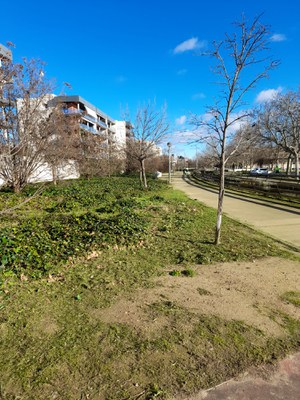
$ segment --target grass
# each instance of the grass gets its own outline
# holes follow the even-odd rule
[[[203,288],[198,287],[200,288],[197,289],[198,292],[201,296],[206,295],[210,295],[213,294],[209,291]]]
[[[173,270],[169,272],[169,275],[174,276],[178,276],[193,277],[197,274],[196,273],[193,269],[189,268],[188,269],[180,270]]]
[[[187,394],[218,383],[251,365],[273,360],[299,344],[299,321],[281,315],[277,317],[286,328],[286,338],[268,338],[260,331],[239,321],[225,321],[215,316],[197,316],[167,299],[147,306],[145,310],[150,326],[156,318],[164,319],[163,327],[151,333],[120,323],[106,323],[98,316],[100,311],[140,289],[153,286],[153,278],[166,273],[166,269],[180,272],[180,276],[194,276],[192,265],[241,260],[251,260],[266,256],[294,257],[272,240],[224,216],[223,241],[219,247],[213,246],[215,212],[160,182],[151,182],[149,191],[141,191],[134,180],[125,178],[100,180],[65,183],[58,187],[47,186],[38,200],[26,204],[22,210],[16,210],[12,216],[5,215],[0,223],[0,227],[16,226],[18,222],[35,217],[59,213],[80,215],[91,209],[105,216],[125,213],[128,207],[147,222],[144,234],[135,242],[96,242],[62,262],[54,263],[38,277],[33,273],[35,264],[17,270],[6,268],[1,272],[0,313],[0,395],[7,400],[24,399],[138,399],[170,398],[178,393]],[[11,206],[20,199],[15,195],[3,192],[4,203]],[[199,288],[199,295],[209,294]]]
[[[289,291],[285,293],[281,296],[281,298],[282,300],[292,304],[296,306],[296,307],[300,307],[300,292],[298,291]]]

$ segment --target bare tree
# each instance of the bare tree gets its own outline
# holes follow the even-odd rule
[[[68,167],[74,170],[78,165],[79,161],[82,157],[82,147],[81,149],[82,142],[80,134],[79,122],[79,118],[77,114],[68,114],[64,112],[63,105],[58,103],[53,107],[51,107],[48,118],[42,121],[45,135],[48,139],[47,146],[45,147],[44,160],[51,169],[53,183],[56,184],[59,177],[59,170],[62,169],[66,170]]]
[[[219,244],[220,240],[223,206],[223,202],[225,190],[224,184],[225,172],[225,166],[228,159],[236,150],[241,145],[242,141],[238,141],[237,146],[229,151],[227,146],[230,133],[234,131],[236,127],[251,116],[251,111],[242,111],[240,107],[244,106],[243,99],[245,94],[249,92],[261,79],[267,77],[268,72],[279,64],[276,62],[266,57],[265,52],[267,48],[269,32],[266,26],[260,23],[260,17],[256,17],[249,26],[244,17],[239,22],[235,23],[236,31],[232,34],[226,34],[225,39],[220,42],[214,42],[212,51],[207,54],[213,58],[216,63],[214,73],[219,77],[221,88],[219,99],[214,106],[210,107],[205,117],[194,116],[192,122],[196,125],[198,133],[198,141],[207,142],[214,147],[218,155],[220,170],[220,175],[217,218],[215,237],[215,244]]]
[[[295,161],[296,171],[296,175],[299,179],[300,137],[300,91],[296,92],[291,91],[285,94],[279,94],[272,100],[266,103],[259,114],[258,120],[258,124],[261,136],[265,143],[274,144],[289,154]]]
[[[81,152],[78,158],[78,163],[80,175],[89,178],[97,176],[110,176],[119,173],[125,169],[125,164],[126,154],[124,150],[124,146],[120,144],[116,141],[112,132],[107,132],[103,134],[93,134],[81,129],[80,136],[81,143],[80,144],[80,150]]]
[[[24,59],[22,64],[15,64],[11,63],[5,64],[2,68],[2,73],[10,77],[2,87],[2,94],[4,101],[1,102],[0,108],[0,150],[1,154],[0,165],[0,175],[6,184],[12,187],[15,192],[21,191],[43,160],[49,137],[45,131],[43,122],[48,116],[48,111],[46,107],[49,99],[49,93],[53,93],[53,85],[49,80],[45,79],[44,64],[39,60],[30,60]]]
[[[168,133],[169,125],[167,121],[165,108],[160,110],[156,110],[154,105],[149,103],[148,105],[139,108],[137,111],[132,128],[132,135],[127,139],[126,146],[126,153],[128,157],[138,162],[140,170],[140,181],[142,187],[147,188],[147,182],[145,164],[145,160],[158,155],[158,145],[161,143]]]

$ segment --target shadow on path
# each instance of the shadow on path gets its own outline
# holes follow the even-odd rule
[[[300,211],[296,210],[292,208],[289,208],[289,206],[281,206],[277,204],[272,203],[268,203],[264,200],[257,200],[250,197],[241,193],[242,194],[237,194],[229,193],[225,191],[225,197],[233,198],[234,199],[259,205],[275,209],[300,216]],[[201,183],[197,184],[192,181],[187,177],[186,176],[182,176],[182,180],[183,180],[188,184],[197,188],[213,193],[217,195],[218,193],[217,189],[207,188],[205,185],[201,186]]]

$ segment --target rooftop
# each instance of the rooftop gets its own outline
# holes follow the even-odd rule
[[[115,120],[101,110],[87,101],[85,99],[78,95],[72,95],[70,96],[57,96],[53,98],[50,102],[50,104],[65,103],[71,102],[80,103],[84,104],[86,106],[94,111],[99,115],[107,119],[112,122]]]

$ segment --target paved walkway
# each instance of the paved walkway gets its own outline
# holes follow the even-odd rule
[[[208,390],[202,391],[196,395],[188,398],[186,400],[294,400],[300,400],[300,352],[299,352],[279,362],[273,369],[267,370],[258,368],[254,368],[249,372],[222,384]],[[226,194],[224,201],[224,212],[229,216],[242,222],[244,222],[280,240],[290,244],[300,250],[300,210],[287,207],[232,194]],[[175,188],[183,191],[191,198],[198,200],[211,207],[217,208],[217,194],[215,190],[206,189],[202,189],[184,181],[181,174],[177,173],[173,178],[172,184]]]
[[[206,391],[202,391],[196,395],[188,398],[185,400],[274,400],[300,400],[300,352],[281,361],[275,369],[271,367],[267,370],[253,368],[253,372],[244,374],[241,377],[231,380]]]
[[[229,193],[225,195],[223,210],[228,216],[252,226],[282,241],[292,245],[300,250],[300,210],[295,208],[286,207],[282,205],[278,205],[267,201],[262,201],[248,198],[244,196]],[[217,194],[215,190],[200,188],[183,180],[181,173],[176,173],[171,182],[175,188],[183,191],[191,198],[198,200],[211,207],[217,208]]]

